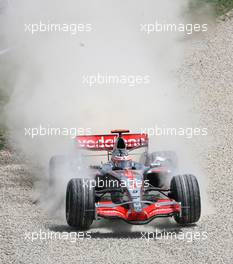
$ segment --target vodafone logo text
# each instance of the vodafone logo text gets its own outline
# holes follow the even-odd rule
[[[117,138],[117,136],[115,135],[94,135],[92,136],[77,136],[76,139],[78,143],[79,147],[83,148],[101,150],[108,150],[112,149],[114,145]],[[126,145],[128,149],[137,147],[147,145],[148,141],[148,138],[146,134],[128,134],[130,135],[125,135],[121,136],[125,139]]]

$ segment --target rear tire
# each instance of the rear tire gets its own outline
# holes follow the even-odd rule
[[[175,218],[176,222],[183,225],[188,224],[194,223],[198,221],[200,217],[201,213],[201,202],[199,186],[196,177],[192,175],[186,174],[188,175],[179,175],[175,176],[172,178],[170,187],[171,191],[170,197],[181,203],[181,215],[176,215]]]
[[[67,186],[66,199],[66,219],[68,224],[72,227],[79,229],[88,229],[92,223],[95,218],[95,192],[94,187],[91,187],[90,180],[77,178],[70,180]]]

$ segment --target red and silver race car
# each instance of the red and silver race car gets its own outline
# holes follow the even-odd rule
[[[177,158],[175,152],[169,151],[148,153],[148,138],[147,134],[129,134],[129,130],[114,130],[110,135],[76,136],[79,148],[95,151],[107,151],[108,161],[100,166],[91,166],[93,173],[93,178],[73,178],[68,183],[66,193],[66,218],[69,225],[78,229],[85,229],[89,228],[93,221],[102,218],[114,219],[118,218],[132,224],[146,224],[158,217],[173,217],[180,224],[184,225],[196,222],[199,220],[201,212],[201,204],[199,186],[196,177],[190,174],[180,175],[174,176],[177,165]],[[145,148],[140,158],[139,162],[134,161],[131,156],[140,148]]]

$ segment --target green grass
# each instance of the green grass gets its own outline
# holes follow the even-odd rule
[[[18,70],[18,65],[16,64],[12,61],[10,56],[0,56],[0,150],[6,147],[7,139],[6,134],[7,136],[7,129],[5,124],[4,111],[4,107],[7,103],[9,101],[9,97],[13,89],[15,83]],[[1,39],[0,37],[0,41],[1,43]]]
[[[0,61],[0,150],[4,148],[6,145],[5,134],[6,136],[6,129],[4,125],[4,116],[3,112],[4,107],[8,100],[8,96],[7,96],[5,87],[9,87],[9,83],[11,79],[8,74],[7,71],[7,64],[5,60],[3,59],[1,60]]]
[[[6,144],[4,143],[6,143],[5,140],[5,135],[4,137],[5,132],[4,129],[0,129],[0,151],[2,148],[3,150]]]
[[[214,5],[217,15],[221,15],[227,12],[233,8],[233,0],[205,0],[205,1]]]
[[[4,111],[2,111],[5,100],[5,98],[1,92],[1,89],[0,91],[0,150],[4,148],[5,146],[5,135],[4,137],[5,133],[5,130],[2,119],[2,112]]]
[[[206,4],[206,3],[211,5],[215,11],[215,12],[217,16],[222,15],[226,13],[232,9],[233,9],[233,0],[191,0],[191,6],[194,7],[199,8],[197,7],[202,6]]]

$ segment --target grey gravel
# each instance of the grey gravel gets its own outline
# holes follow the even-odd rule
[[[233,73],[233,20],[231,15],[224,21],[220,21],[214,31],[200,41],[193,41],[191,55],[187,60],[185,66],[182,70],[182,76],[186,76],[185,80],[181,80],[181,88],[185,94],[189,92],[195,103],[195,107],[201,111],[200,123],[208,127],[211,138],[211,144],[204,150],[200,148],[200,157],[203,162],[203,167],[209,178],[209,185],[208,189],[209,197],[213,205],[213,213],[202,217],[197,225],[186,228],[178,228],[172,220],[162,220],[148,226],[131,227],[124,223],[104,221],[96,224],[90,231],[91,239],[85,238],[73,242],[69,239],[52,239],[31,241],[25,238],[26,232],[73,232],[67,226],[63,219],[57,220],[46,212],[33,199],[33,184],[30,170],[18,159],[11,153],[7,151],[0,151],[0,175],[1,197],[0,209],[1,221],[0,227],[1,231],[0,256],[1,263],[103,263],[205,263],[218,263],[231,264],[233,259],[233,239],[232,232],[233,222],[232,218],[233,210],[232,202],[233,196],[232,162],[233,158]],[[141,238],[141,232],[148,232],[163,231],[164,227],[168,231],[182,232],[186,234],[190,232],[207,232],[207,239],[196,239],[190,243],[187,239],[160,239],[147,241]],[[189,87],[192,82],[192,89],[187,91],[185,87]]]

